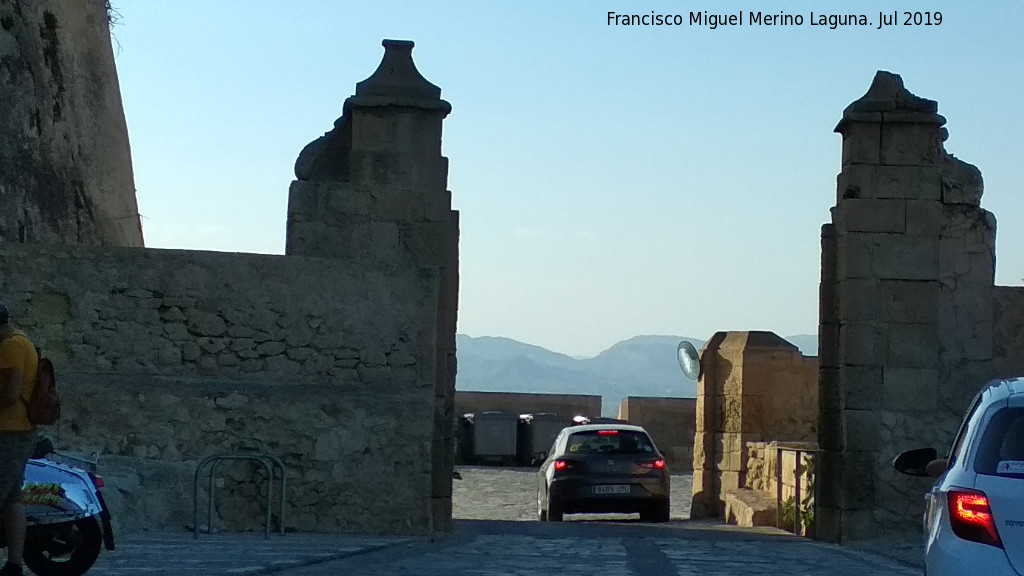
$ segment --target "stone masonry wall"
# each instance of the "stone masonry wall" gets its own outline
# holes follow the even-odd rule
[[[438,271],[439,297],[430,340],[435,353],[433,442],[429,457],[433,460],[431,488],[433,531],[451,530],[452,471],[454,464],[454,403],[456,368],[456,332],[458,301],[459,217],[451,208],[451,193],[447,189],[447,160],[441,153],[443,119],[451,112],[451,105],[440,98],[441,89],[427,81],[418,71],[412,58],[413,41],[383,40],[383,61],[369,78],[356,84],[356,93],[344,102],[342,116],[335,121],[334,128],[305,147],[294,164],[296,177],[289,191],[286,254],[327,258],[349,258],[359,262],[407,262],[411,265],[432,267]]]
[[[139,530],[178,530],[193,523],[193,482],[196,465],[209,454],[267,452],[282,458],[287,470],[285,527],[299,531],[381,533],[422,533],[430,523],[430,462],[422,456],[430,451],[430,438],[432,394],[427,388],[414,390],[389,384],[331,389],[298,383],[280,384],[246,380],[181,379],[161,377],[61,373],[61,382],[65,404],[62,424],[50,430],[60,445],[84,453],[98,452],[100,470],[106,482],[105,495],[112,512],[116,535]],[[262,468],[249,463],[224,462],[216,469],[214,530],[264,530],[267,482]],[[209,467],[204,467],[199,484],[199,526],[206,526]],[[271,503],[274,530],[279,526],[278,504],[280,481],[275,479]]]
[[[0,75],[4,78],[0,103],[0,198],[5,208],[0,214],[0,240],[11,242],[34,242],[126,246],[142,246],[143,240],[135,193],[127,129],[116,72],[108,20],[107,5],[104,0],[0,0]]]
[[[1008,377],[1024,375],[1024,287],[1010,287],[996,286],[994,290],[994,306],[993,363],[996,377]]]
[[[803,356],[795,346],[770,332],[728,332],[714,334],[701,352],[702,375],[698,384],[697,413],[693,463],[693,491],[692,518],[718,517],[723,513],[725,492],[740,489],[746,485],[747,446],[749,442],[766,441],[795,442],[815,440],[817,430],[817,360]]]
[[[66,449],[137,459],[140,471],[151,461],[166,464],[195,462],[212,453],[257,448],[280,455],[288,465],[288,525],[304,530],[361,530],[418,533],[430,531],[430,457],[436,364],[435,339],[439,285],[437,270],[384,263],[355,267],[347,260],[148,249],[0,244],[0,288],[16,322],[57,362],[61,388],[68,404],[59,427],[60,444]],[[223,510],[236,510],[224,518],[233,529],[263,524],[245,482],[226,484]],[[114,486],[123,501],[166,511],[174,528],[180,527],[181,502],[151,503],[146,484],[134,482],[148,494],[132,493],[132,485]],[[389,484],[402,502],[380,499],[377,492],[352,487]]]
[[[619,418],[644,427],[651,435],[658,448],[666,457],[670,471],[677,474],[693,471],[693,450],[696,422],[696,399],[676,398],[627,397],[621,401],[618,414]]]
[[[847,107],[836,130],[843,135],[842,166],[831,223],[823,227],[820,324],[821,406],[820,456],[818,460],[817,537],[842,543],[919,530],[927,481],[899,475],[891,467],[891,459],[902,450],[924,446],[947,449],[969,401],[993,375],[993,339],[994,217],[980,207],[982,179],[978,169],[947,154],[942,143],[947,136],[936,102],[912,95],[894,73],[878,72],[867,94]]]

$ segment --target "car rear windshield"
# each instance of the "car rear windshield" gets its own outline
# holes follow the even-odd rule
[[[983,435],[975,465],[975,471],[979,474],[1024,479],[1024,407],[1009,407],[1001,409],[993,415]]]
[[[655,453],[655,449],[648,435],[644,432],[628,430],[590,430],[573,433],[569,438],[567,444],[567,452],[574,454],[651,454]]]

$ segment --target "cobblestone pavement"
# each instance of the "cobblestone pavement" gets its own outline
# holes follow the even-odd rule
[[[265,540],[262,532],[256,533],[202,535],[194,540],[191,532],[170,532],[165,533],[138,533],[122,538],[113,551],[102,550],[98,560],[86,576],[163,576],[226,575],[279,573],[289,568],[307,566],[367,553],[408,542],[407,538],[314,534],[273,534]]]
[[[742,529],[713,522],[689,522],[690,476],[673,476],[672,522],[665,524],[643,524],[633,515],[569,515],[563,523],[535,522],[536,469],[459,467],[463,479],[454,481],[453,503],[456,531],[439,539],[316,534],[275,534],[265,540],[260,533],[202,535],[194,540],[191,533],[139,533],[120,538],[116,551],[103,551],[89,576],[151,575],[156,576],[274,574],[285,576],[375,576],[394,575],[425,576],[574,575],[635,576],[671,575],[744,576],[784,574],[794,576],[920,575],[920,569],[879,556],[803,539],[775,529]]]
[[[538,477],[538,468],[511,468],[472,466],[458,466],[457,470],[463,479],[453,481],[453,517],[457,519],[476,520],[527,520],[532,521],[537,519],[536,500]],[[671,503],[670,516],[674,519],[685,519],[689,517],[692,489],[692,475],[672,475],[670,498]],[[571,516],[568,518],[607,519],[638,518],[638,514],[628,515]]]
[[[782,574],[793,576],[921,575],[921,571],[886,559],[804,539],[773,529],[745,530],[716,524],[675,521],[666,525],[643,524],[635,520],[613,522],[570,521],[564,523],[460,521],[454,534],[436,543],[411,542],[381,551],[283,572],[289,576],[324,576],[336,574],[359,576],[524,576],[531,575],[590,576],[597,574],[604,576],[756,576]]]

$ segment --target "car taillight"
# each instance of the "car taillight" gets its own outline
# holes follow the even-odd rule
[[[618,430],[611,429],[613,430],[598,430],[598,433],[597,431],[598,436],[615,436],[619,434]]]
[[[555,472],[562,472],[579,468],[580,464],[576,462],[565,460],[554,460],[553,467]]]
[[[963,539],[1003,548],[986,494],[980,491],[956,488],[948,490],[947,497],[951,526],[954,534]]]
[[[660,470],[665,468],[665,461],[662,459],[655,459],[657,460],[639,462],[638,464],[643,468]]]
[[[90,474],[91,477],[97,489],[100,489],[104,488],[104,482],[101,476],[96,474]]]

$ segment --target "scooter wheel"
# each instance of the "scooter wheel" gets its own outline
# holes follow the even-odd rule
[[[94,516],[66,523],[30,527],[27,532],[23,560],[29,570],[38,576],[80,576],[90,569],[98,557],[102,544],[102,534],[100,524]]]

